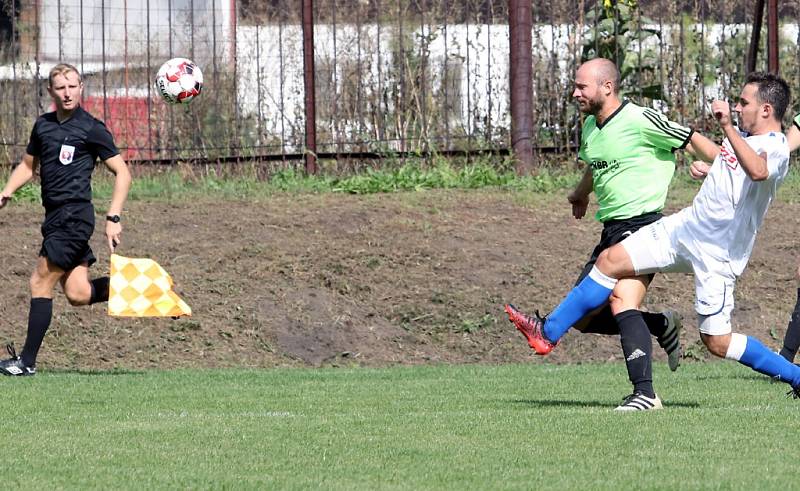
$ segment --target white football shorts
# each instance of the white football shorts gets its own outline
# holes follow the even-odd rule
[[[699,332],[710,335],[724,335],[732,332],[731,316],[734,306],[734,291],[736,276],[728,263],[694,252],[686,245],[692,242],[682,235],[682,216],[678,213],[664,218],[642,228],[621,242],[630,257],[637,276],[658,272],[693,273],[695,278],[695,309],[698,315]]]

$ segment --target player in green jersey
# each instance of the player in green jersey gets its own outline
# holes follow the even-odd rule
[[[700,159],[711,161],[719,150],[714,143],[690,129],[668,120],[659,112],[619,99],[619,72],[614,63],[606,59],[594,59],[581,65],[576,74],[574,96],[586,117],[582,130],[579,158],[588,165],[581,180],[568,197],[574,218],[580,219],[585,215],[591,192],[596,194],[598,205],[596,219],[604,224],[601,239],[579,277],[578,283],[587,275],[603,250],[619,242],[640,228],[661,218],[669,184],[675,171],[675,150],[685,149]],[[680,320],[674,312],[658,313],[643,313],[639,309],[652,275],[622,280],[615,291],[616,303],[606,305],[573,326],[583,332],[620,335],[629,376],[635,393],[658,402],[653,388],[651,363],[652,347],[650,335],[654,335],[668,354],[670,369],[676,370],[680,356],[679,334]],[[509,317],[513,317],[516,311],[513,306],[508,306]]]
[[[789,361],[793,362],[800,346],[800,288],[798,288],[798,293],[797,300],[786,331],[783,341],[783,345],[780,354]],[[795,118],[791,127],[786,134],[790,150],[793,152],[800,147],[800,113]],[[797,275],[800,279],[800,267],[798,267]]]

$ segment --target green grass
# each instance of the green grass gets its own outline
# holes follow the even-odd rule
[[[383,369],[306,369],[115,372],[103,373],[43,372],[32,379],[3,379],[4,487],[31,489],[311,489],[789,489],[796,486],[800,447],[799,402],[785,397],[786,388],[733,363],[688,364],[672,375],[664,365],[656,365],[656,386],[668,408],[654,413],[619,414],[611,411],[628,389],[623,364],[404,367]]]
[[[541,193],[546,193],[574,186],[580,176],[577,172],[545,168],[533,176],[518,177],[505,164],[495,165],[483,162],[460,166],[441,162],[432,166],[423,166],[413,163],[394,168],[372,169],[337,177],[331,175],[309,176],[292,168],[276,171],[266,179],[259,177],[257,166],[219,169],[204,168],[187,176],[179,169],[172,168],[162,172],[153,172],[134,177],[128,199],[133,200],[186,200],[200,197],[227,200],[236,200],[266,197],[278,193],[333,193],[368,194],[431,189],[468,189],[496,187]],[[113,176],[99,168],[93,180],[94,199],[109,200],[113,187]],[[38,183],[34,182],[15,192],[15,201],[39,202],[40,191]],[[0,174],[0,180],[6,181],[8,171]]]

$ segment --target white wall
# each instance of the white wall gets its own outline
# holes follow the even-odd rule
[[[227,60],[232,52],[232,6],[235,0],[104,0],[61,0],[40,2],[39,13],[40,36],[39,59],[46,62],[69,61],[76,63],[81,60],[88,62],[101,61],[104,57],[108,63],[127,61],[132,64],[143,64],[149,47],[151,59],[165,59],[171,55],[189,57],[192,52],[196,62],[204,66],[210,63],[213,55]]]
[[[462,95],[459,123],[469,126],[475,112],[488,115],[490,107],[492,125],[505,125],[508,120],[508,34],[505,26],[491,25],[449,25],[446,29],[442,27],[430,27],[409,33],[413,40],[425,36],[431,39],[428,47],[430,62],[431,91],[438,91],[441,86],[445,60],[461,65],[460,91]],[[259,114],[266,118],[270,131],[279,131],[282,107],[284,126],[303,119],[303,64],[302,31],[300,26],[270,26],[240,26],[237,31],[237,72],[239,79],[238,99],[244,114]],[[335,54],[334,49],[334,28],[328,25],[315,25],[315,63],[318,73],[323,66],[335,67],[337,81],[340,86],[344,77],[341,67],[357,62],[360,45],[362,78],[362,87],[366,96],[387,90],[394,81],[387,77],[393,65],[392,49],[396,33],[391,27],[361,26],[360,35],[356,26],[339,24],[335,30]],[[318,82],[317,91],[317,104],[323,104],[331,97]]]
[[[419,39],[430,39],[428,46],[431,70],[431,91],[440,90],[445,61],[461,66],[459,115],[451,124],[462,125],[466,129],[474,127],[474,116],[489,120],[493,127],[509,127],[509,84],[508,80],[509,44],[507,25],[471,25],[427,26],[405,33],[417,42],[412,49],[419,51]],[[300,25],[240,26],[237,31],[237,46],[238,100],[243,113],[262,117],[265,131],[280,136],[281,124],[295,132],[302,132],[303,108],[303,69],[302,34]],[[335,31],[335,54],[333,25],[315,25],[315,62],[318,74],[322,66],[335,66],[339,91],[344,77],[340,68],[361,59],[362,89],[366,97],[384,89],[395,81],[386,79],[393,64],[392,49],[397,34],[393,26],[364,25],[359,29],[356,25],[337,24]],[[551,73],[534,73],[534,91],[540,90],[546,85],[556,84],[568,94],[576,53],[570,53],[570,43],[579,51],[582,32],[576,32],[576,25],[535,26],[532,36],[534,57],[542,61],[551,60],[555,53],[555,66]],[[708,45],[715,46],[722,40],[750,38],[750,25],[706,25],[704,35]],[[784,39],[798,39],[798,25],[783,25],[781,34]],[[317,82],[317,106],[325,104],[332,96]],[[668,44],[677,27],[664,24],[661,38]],[[648,37],[641,48],[658,50],[658,37]],[[723,92],[718,84],[705,87],[707,97],[715,97]],[[701,24],[684,26],[687,37],[701,30]],[[340,122],[339,130],[353,129],[354,122]],[[381,54],[378,61],[378,46]]]

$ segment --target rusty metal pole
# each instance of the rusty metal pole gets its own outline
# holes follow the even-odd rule
[[[777,0],[768,0],[767,7],[768,39],[768,68],[771,73],[778,74],[779,72],[779,37],[778,14],[778,4]]]
[[[304,71],[304,79],[305,131],[305,169],[308,175],[317,173],[317,164],[315,94],[314,46],[313,0],[302,0],[302,20]]]
[[[755,71],[759,44],[760,44],[760,36],[763,20],[764,4],[766,0],[756,0],[753,24],[753,29],[752,33],[746,61],[746,69],[747,73]]]
[[[520,175],[529,173],[533,167],[532,133],[533,129],[532,76],[532,7],[531,0],[508,0],[509,14],[510,60],[510,101],[511,123],[511,141],[516,171]]]

